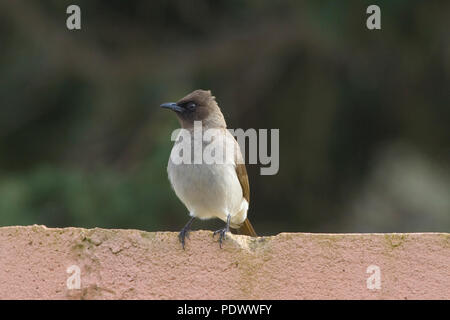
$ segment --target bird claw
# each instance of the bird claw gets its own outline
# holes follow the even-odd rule
[[[180,232],[178,236],[180,242],[181,242],[183,250],[185,249],[185,239],[188,238],[189,240],[189,234],[190,230],[186,228],[183,228]]]
[[[192,223],[194,221],[194,217],[192,217],[179,233],[178,237],[180,242],[181,242],[183,250],[185,249],[185,238],[188,238],[189,240],[189,234]]]
[[[224,228],[222,229],[221,229],[214,231],[213,235],[213,239],[217,233],[218,235],[219,233],[219,240],[220,248],[222,248],[223,241],[226,239],[226,233],[230,231],[229,230],[228,228]]]

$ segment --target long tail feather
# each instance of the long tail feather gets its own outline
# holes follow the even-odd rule
[[[244,235],[252,236],[253,237],[257,237],[257,235],[253,227],[248,218],[246,218],[246,219],[242,225],[237,231],[239,234]]]

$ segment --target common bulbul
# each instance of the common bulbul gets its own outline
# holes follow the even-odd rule
[[[200,146],[203,151],[213,142],[220,146],[224,146],[225,153],[223,162],[212,163],[204,161],[194,161],[175,163],[171,154],[167,167],[169,180],[177,196],[184,204],[188,210],[191,218],[178,235],[183,248],[191,226],[195,218],[203,219],[218,218],[224,221],[227,225],[222,229],[215,231],[212,236],[219,234],[220,247],[231,227],[240,234],[252,236],[257,236],[247,216],[250,199],[249,181],[246,169],[239,146],[233,135],[229,132],[223,115],[214,97],[209,90],[196,90],[177,102],[165,103],[160,106],[174,111],[178,118],[182,129],[189,133],[193,139],[177,138],[171,152],[179,152],[180,149],[198,151],[195,146]],[[195,136],[194,127],[200,122],[202,133],[206,133],[210,129],[214,129],[210,139],[206,139],[202,136]],[[195,159],[192,154],[190,159]]]

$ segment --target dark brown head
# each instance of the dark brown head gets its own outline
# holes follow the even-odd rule
[[[203,128],[226,128],[226,124],[223,115],[220,110],[220,109],[210,91],[202,90],[195,90],[177,102],[165,103],[161,105],[161,107],[170,109],[174,111],[178,117],[183,128],[192,128],[194,124],[194,121],[202,121]]]

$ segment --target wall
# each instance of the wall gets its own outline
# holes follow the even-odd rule
[[[324,234],[282,233],[275,236],[254,238],[230,235],[222,248],[213,240],[211,231],[200,231],[192,232],[183,251],[175,232],[147,232],[136,230],[116,230],[71,228],[57,229],[35,226],[0,227],[0,299],[7,299],[450,299],[450,233],[382,234]],[[77,267],[80,272],[80,289],[76,289]],[[74,266],[71,273],[66,273],[69,266]]]

